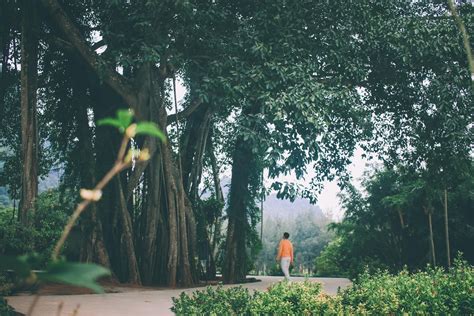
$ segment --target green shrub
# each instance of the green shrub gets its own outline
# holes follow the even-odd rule
[[[267,314],[290,315],[307,315],[319,312],[321,307],[319,297],[321,293],[321,285],[318,283],[306,281],[304,282],[282,282],[274,284],[267,292],[256,292],[254,295],[249,308],[251,314]]]
[[[66,224],[69,216],[74,208],[74,202],[70,196],[66,195],[61,196],[61,192],[58,190],[49,190],[40,195],[37,202],[37,208],[34,215],[34,228],[36,232],[34,246],[34,251],[41,254],[50,255],[56,242],[60,237],[64,227]]]
[[[35,248],[35,242],[37,234],[35,227],[27,227],[20,224],[14,216],[14,211],[11,207],[7,209],[3,209],[0,213],[0,254],[7,255],[21,255],[21,254],[33,252]]]
[[[447,272],[440,268],[428,268],[425,272],[410,273],[406,271],[402,271],[396,275],[392,275],[387,272],[378,272],[374,274],[365,273],[349,288],[332,297],[321,293],[321,284],[311,282],[279,282],[264,292],[256,292],[251,296],[247,290],[240,287],[225,289],[221,287],[215,288],[208,288],[204,291],[198,291],[191,295],[182,293],[180,297],[173,300],[174,304],[172,311],[179,315],[374,315],[474,315],[474,267],[461,260],[457,259],[453,268]]]
[[[3,296],[9,295],[12,291],[14,287],[14,283],[12,279],[5,273],[0,273],[0,297]]]
[[[173,298],[174,305],[171,309],[176,315],[240,315],[248,313],[248,304],[251,299],[251,296],[248,290],[241,287],[236,287],[225,289],[221,286],[216,287],[218,288],[207,287],[205,291],[195,291],[191,296],[183,292],[178,298]]]
[[[350,252],[347,243],[348,243],[346,238],[337,237],[329,243],[315,260],[314,265],[315,273],[317,276],[332,277],[344,277],[353,279],[365,271],[375,272],[378,270],[384,270],[390,268],[379,259],[367,256],[361,257],[357,257],[347,256]]]
[[[14,209],[5,209],[0,212],[0,254],[9,255],[19,255],[35,252],[41,254],[45,258],[49,258],[55,243],[55,241],[59,239],[64,226],[66,224],[71,208],[71,203],[62,201],[58,190],[51,190],[41,194],[38,198],[37,202],[37,206],[32,219],[33,223],[31,227],[26,227],[18,222],[14,215]],[[44,262],[40,262],[41,265],[33,268],[42,268]]]
[[[50,257],[56,241],[60,238],[63,228],[67,221],[69,212],[72,208],[72,201],[61,199],[59,190],[51,190],[41,194],[37,200],[37,206],[32,219],[32,226],[28,227],[19,223],[13,208],[4,208],[0,210],[0,254],[14,256],[26,254],[41,254],[35,257],[35,261],[31,264],[33,269],[43,269]],[[15,280],[2,273],[0,276],[0,295],[8,295],[13,291]]]
[[[10,307],[9,306],[4,298],[0,296],[0,315],[3,316],[11,316],[16,315],[16,312]]]
[[[290,315],[296,315],[311,314],[311,311],[318,311],[329,305],[325,295],[321,293],[321,284],[307,281],[300,283],[282,282],[278,283],[273,286],[266,292],[255,292],[252,296],[247,289],[240,287],[235,287],[226,289],[221,286],[215,288],[209,287],[202,291],[197,291],[190,295],[183,292],[179,298],[173,298],[174,305],[171,310],[178,315],[263,315],[267,314]]]
[[[411,274],[406,271],[402,271],[396,275],[391,275],[385,271],[373,275],[365,274],[361,276],[358,282],[341,294],[343,306],[357,307],[362,312],[372,313],[391,314],[421,314],[425,315],[438,314],[469,315],[474,313],[474,268],[457,258],[454,268],[447,272],[440,268],[429,268],[425,271]]]

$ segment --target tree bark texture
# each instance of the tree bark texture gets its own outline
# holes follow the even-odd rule
[[[183,176],[183,185],[191,200],[192,201],[196,201],[198,197],[198,191],[201,180],[204,156],[206,151],[206,145],[208,138],[211,115],[212,115],[211,108],[207,106],[208,107],[202,107],[191,115],[188,119],[182,139],[181,161]]]
[[[37,107],[38,48],[38,38],[36,34],[37,22],[37,9],[34,1],[23,1],[22,6],[23,11],[21,25],[22,34],[21,43],[21,118],[22,160],[22,182],[21,199],[19,217],[21,223],[27,225],[30,223],[30,212],[34,211],[36,198],[38,193],[38,144]]]
[[[212,129],[210,135],[209,133],[208,146],[208,154],[211,166],[212,173],[216,198],[219,201],[223,204],[225,202],[223,193],[220,180],[220,172],[215,154],[214,146],[212,140]]]
[[[451,265],[450,250],[449,231],[448,211],[448,193],[446,188],[444,191],[444,212],[445,232],[446,249],[447,255],[447,263],[448,269]]]
[[[226,256],[224,261],[223,276],[225,283],[237,283],[245,280],[247,271],[246,258],[247,260],[246,250],[246,238],[249,227],[247,216],[248,203],[250,203],[249,186],[251,174],[249,166],[252,162],[252,156],[251,147],[244,140],[242,136],[238,136],[234,150],[232,168],[232,175],[228,211],[228,224],[226,240]]]
[[[118,193],[119,193],[119,204],[120,218],[122,226],[123,241],[123,245],[128,261],[128,281],[133,284],[141,285],[141,279],[137,261],[136,256],[135,248],[133,240],[134,239],[133,234],[132,222],[131,220],[122,186],[120,176],[117,176],[116,180]]]
[[[432,213],[430,212],[428,212],[428,220],[430,236],[430,244],[431,254],[433,266],[436,266],[436,257],[434,240],[432,222]]]
[[[71,59],[72,69],[72,73],[78,74],[78,77],[72,77],[73,89],[73,98],[76,119],[77,123],[77,132],[79,151],[79,158],[78,165],[80,180],[80,187],[89,189],[93,187],[97,181],[96,176],[96,168],[93,144],[93,135],[89,125],[89,120],[87,111],[87,104],[91,104],[87,94],[87,83],[82,79],[87,77],[87,73],[82,71],[81,63],[75,63]],[[102,224],[97,216],[97,205],[94,203],[89,206],[89,210],[85,212],[81,219],[82,243],[80,259],[83,262],[95,262],[110,269],[110,261],[106,247],[103,238]]]
[[[152,154],[152,160],[144,166],[138,165],[129,178],[122,176],[110,188],[106,188],[100,205],[104,231],[104,237],[111,260],[112,267],[121,280],[128,280],[133,282],[158,283],[174,287],[179,284],[188,287],[196,282],[196,272],[194,259],[196,243],[195,220],[174,155],[169,143],[163,144],[154,139],[148,138],[144,142]],[[74,23],[56,0],[42,0],[43,4],[61,31],[72,46],[93,71],[107,84],[105,98],[99,98],[94,110],[96,119],[115,115],[116,107],[134,109],[137,120],[155,121],[166,133],[167,115],[163,100],[165,78],[163,69],[159,69],[153,64],[146,62],[125,77],[114,71],[114,66],[107,67],[84,39]],[[110,153],[116,153],[116,136],[102,128],[97,128],[97,165],[104,169],[112,166],[114,158]],[[142,195],[130,200],[136,187],[141,184],[142,172],[146,172],[145,189],[141,188]],[[197,105],[183,114],[190,115],[199,107]],[[140,199],[138,206],[135,198]],[[137,247],[136,242],[144,246]],[[99,170],[102,174],[107,170]]]
[[[209,252],[209,259],[207,270],[207,280],[214,279],[216,278],[217,267],[216,266],[216,262],[219,249],[219,240],[221,237],[222,221],[224,220],[220,217],[216,217],[213,223],[211,223],[207,231],[208,246]],[[213,179],[215,197],[222,205],[224,208],[225,202],[220,181],[220,173],[215,154],[214,149],[212,138],[212,127],[208,133],[207,150],[207,155],[210,163]]]

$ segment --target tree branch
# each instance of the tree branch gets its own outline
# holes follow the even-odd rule
[[[132,86],[125,78],[115,71],[105,66],[98,56],[84,39],[79,31],[58,2],[57,0],[42,0],[42,3],[65,36],[69,42],[78,52],[96,73],[100,77],[118,94],[119,94],[130,107],[134,109],[137,118],[141,117],[138,112],[136,95],[133,91]]]
[[[105,41],[102,39],[92,45],[91,48],[91,49],[95,51],[96,50],[99,48],[101,48],[101,47],[106,45]]]
[[[167,120],[167,124],[169,125],[177,121],[176,120],[176,119],[181,120],[188,118],[196,109],[198,109],[201,104],[203,104],[202,100],[198,99],[191,103],[192,104],[183,110],[177,113],[168,115]]]
[[[68,53],[74,52],[75,49],[73,45],[57,36],[51,34],[45,33],[43,37],[47,43],[53,45],[62,50],[65,51],[70,52]]]
[[[448,4],[452,14],[453,18],[455,21],[462,35],[465,51],[467,58],[469,69],[471,73],[471,80],[474,85],[474,59],[470,43],[469,36],[466,30],[464,23],[458,13],[454,4],[452,0],[448,0]]]

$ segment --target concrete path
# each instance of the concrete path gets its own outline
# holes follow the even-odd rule
[[[114,316],[169,315],[174,315],[170,310],[172,303],[172,297],[177,297],[182,292],[192,293],[200,288],[192,288],[190,289],[179,289],[149,290],[139,291],[135,289],[129,292],[119,293],[97,294],[41,296],[35,309],[33,315],[40,316],[58,315],[58,306],[62,303],[61,316],[66,316],[73,315],[74,310],[78,308],[77,316]],[[323,291],[328,294],[332,295],[336,294],[339,287],[343,289],[351,284],[350,280],[341,278],[309,278],[309,280],[322,283]],[[12,296],[7,298],[9,304],[19,312],[26,313],[34,297],[32,296]],[[259,276],[260,282],[243,284],[243,286],[252,290],[265,290],[272,284],[281,280],[281,277]],[[302,282],[304,278],[293,277],[291,281],[298,282]],[[239,285],[225,285],[226,288]]]

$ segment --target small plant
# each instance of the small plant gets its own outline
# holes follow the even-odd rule
[[[311,314],[319,310],[319,300],[317,299],[321,294],[321,284],[314,282],[307,281],[303,282],[284,282],[274,284],[267,292],[256,292],[250,304],[250,309],[251,314],[258,314],[301,315]]]
[[[178,298],[173,298],[174,306],[170,309],[177,315],[244,315],[248,313],[249,303],[251,296],[247,288],[236,287],[225,289],[221,286],[216,287],[218,288],[208,287],[203,291],[195,291],[191,296],[183,292]]]
[[[102,190],[114,176],[136,163],[148,160],[151,155],[147,148],[140,150],[128,149],[129,141],[137,135],[146,135],[159,138],[165,142],[165,136],[154,123],[148,122],[133,123],[133,111],[127,110],[118,110],[116,118],[108,118],[98,121],[98,125],[107,125],[116,127],[123,135],[117,158],[113,166],[105,176],[91,189],[84,188],[80,190],[81,201],[77,206],[60,234],[57,242],[52,250],[51,259],[47,261],[45,269],[41,274],[32,270],[38,261],[38,256],[34,255],[8,256],[0,256],[0,271],[13,270],[18,278],[28,283],[53,282],[88,288],[97,293],[104,292],[96,280],[101,277],[111,275],[109,270],[96,264],[68,262],[60,258],[61,251],[72,229],[80,216],[90,204],[99,201],[102,196]],[[30,315],[38,299],[38,295],[33,302],[28,312]]]

